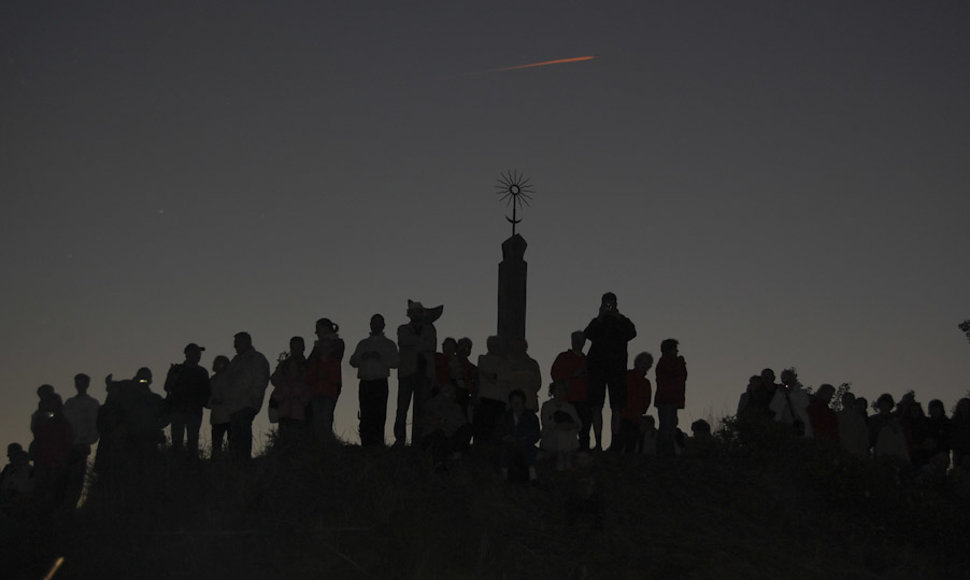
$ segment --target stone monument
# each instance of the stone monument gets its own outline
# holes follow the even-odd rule
[[[514,338],[525,339],[527,284],[527,263],[524,259],[524,253],[528,244],[520,234],[514,234],[502,243],[502,254],[503,258],[499,265],[498,312],[498,321],[497,334],[507,340]]]
[[[526,331],[527,275],[527,262],[523,259],[527,244],[524,238],[516,232],[516,225],[522,221],[517,216],[517,211],[520,205],[526,205],[534,192],[527,177],[514,170],[502,173],[496,187],[502,201],[512,208],[512,217],[505,217],[512,225],[512,235],[502,243],[502,260],[499,267],[498,304],[498,315],[497,334],[507,341],[514,338],[525,339]]]

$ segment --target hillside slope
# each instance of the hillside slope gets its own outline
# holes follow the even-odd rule
[[[50,544],[66,558],[56,578],[355,578],[414,579],[495,578],[835,579],[969,577],[965,508],[931,491],[902,488],[883,472],[812,442],[785,440],[756,452],[719,443],[694,456],[667,459],[597,454],[589,468],[563,474],[540,468],[541,486],[506,484],[483,458],[470,457],[437,471],[422,453],[409,449],[362,449],[353,445],[295,452],[270,451],[247,466],[163,461],[136,479],[96,482],[72,529]],[[602,501],[602,517],[571,510],[591,478]]]

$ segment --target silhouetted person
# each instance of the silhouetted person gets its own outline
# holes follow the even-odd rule
[[[194,343],[190,343],[183,348],[184,362],[170,365],[164,386],[170,415],[172,448],[177,453],[181,453],[186,443],[190,457],[197,457],[199,448],[199,437],[203,416],[203,409],[210,397],[210,380],[207,370],[199,364],[204,348]]]
[[[744,422],[754,422],[766,420],[771,416],[769,406],[774,386],[770,389],[764,385],[764,378],[760,375],[753,375],[749,379],[745,392],[740,396],[736,415],[738,419]],[[769,368],[767,372],[771,372]]]
[[[953,464],[955,467],[961,465],[964,460],[970,456],[970,398],[960,398],[956,405],[950,420],[950,441],[953,457]],[[970,470],[970,466],[963,466],[969,468]]]
[[[704,419],[695,420],[691,425],[691,437],[684,444],[686,450],[690,455],[702,457],[708,457],[713,453],[714,449],[715,441],[713,437],[711,425]]]
[[[503,346],[503,340],[498,336],[489,336],[486,342],[487,352],[478,357],[478,365],[479,387],[474,417],[475,446],[495,441],[495,429],[506,408],[506,402],[510,391],[508,363]]]
[[[811,430],[814,437],[825,439],[836,442],[840,441],[838,416],[829,406],[832,398],[835,393],[835,387],[830,384],[822,384],[810,398],[810,402],[806,410],[811,424]]]
[[[566,382],[569,388],[565,398],[574,408],[581,421],[578,434],[580,448],[587,451],[590,446],[590,431],[593,420],[593,412],[587,397],[587,358],[583,350],[586,340],[585,333],[581,331],[574,331],[571,335],[571,348],[558,354],[551,368],[551,377],[553,382]]]
[[[911,463],[909,452],[909,446],[904,429],[898,416],[883,410],[885,406],[881,396],[877,403],[881,406],[879,416],[887,415],[877,435],[873,454],[876,459],[900,467],[908,467]]]
[[[698,419],[691,424],[692,437],[697,438],[708,438],[712,437],[712,429],[710,424],[705,419]]]
[[[859,412],[855,404],[856,398],[851,392],[847,391],[841,397],[842,408],[837,414],[839,434],[839,439],[843,447],[851,454],[861,458],[868,457],[869,443],[868,427],[865,420]]]
[[[539,411],[538,394],[542,387],[542,380],[540,368],[537,361],[528,355],[528,344],[525,339],[514,337],[508,340],[509,349],[507,359],[510,381],[510,390],[521,390],[526,395],[526,408],[535,413]]]
[[[312,430],[317,441],[322,444],[328,444],[334,440],[333,424],[335,408],[342,390],[342,371],[341,364],[345,349],[344,341],[338,336],[339,326],[325,317],[316,321],[315,329],[317,340],[308,358],[307,375],[307,384],[309,388]]]
[[[37,388],[36,392],[38,397],[38,404],[37,408],[31,415],[30,425],[31,433],[35,435],[36,426],[42,422],[49,418],[49,412],[44,409],[47,407],[46,400],[56,395],[55,390],[53,386],[48,384],[43,384]]]
[[[458,361],[460,369],[460,380],[468,394],[468,399],[464,404],[464,409],[471,423],[473,420],[474,405],[477,401],[478,396],[479,380],[478,369],[476,365],[471,362],[471,356],[473,347],[473,343],[471,339],[467,337],[462,337],[457,342],[458,347],[457,352]]]
[[[431,453],[433,461],[436,467],[441,467],[449,457],[456,458],[468,448],[472,433],[472,429],[465,414],[456,399],[456,388],[451,382],[440,385],[438,393],[428,401],[424,418],[423,435],[421,439],[421,447]]]
[[[166,425],[164,414],[164,401],[161,396],[151,391],[152,373],[146,366],[138,369],[133,379],[114,381],[110,373],[105,379],[107,396],[104,404],[99,411],[98,420],[99,441],[96,465],[98,471],[120,468],[138,470],[157,453],[158,445],[164,442],[163,430]]]
[[[457,355],[457,340],[451,337],[447,337],[442,341],[441,352],[436,352],[434,356],[435,364],[434,383],[432,389],[432,396],[436,395],[438,391],[443,384],[451,384],[456,387],[456,396],[460,405],[462,396],[467,394],[467,390],[459,386],[459,381],[461,377],[461,373],[460,362]]]
[[[84,445],[88,447],[88,453],[90,453],[90,447],[98,442],[97,419],[100,404],[98,400],[87,394],[90,384],[90,376],[80,373],[73,378],[77,394],[64,402],[64,414],[71,425],[74,433],[76,445]]]
[[[897,415],[892,412],[895,405],[893,397],[887,392],[878,397],[876,404],[877,413],[870,419],[870,437],[873,442],[873,456],[881,462],[896,466],[908,466],[910,463],[908,443],[904,429]]]
[[[641,441],[641,453],[645,455],[657,455],[657,447],[658,433],[654,417],[647,415],[643,417]]]
[[[652,386],[647,377],[647,373],[653,365],[653,355],[643,351],[634,358],[634,368],[627,371],[626,378],[626,403],[621,412],[621,423],[620,428],[611,446],[612,450],[623,453],[640,453],[642,444],[642,434],[644,430],[645,416],[649,409],[652,401]]]
[[[459,344],[456,339],[449,337],[442,342],[442,352],[435,354],[435,388],[433,392],[442,384],[449,383],[455,387],[455,393],[456,401],[467,418],[471,399],[474,393],[473,386],[473,380],[469,373],[470,369],[467,363],[467,359],[463,360],[459,352]]]
[[[74,376],[75,388],[78,394],[67,399],[64,404],[64,414],[72,428],[74,440],[68,467],[66,501],[66,505],[71,508],[76,507],[82,493],[87,469],[87,463],[93,445],[98,442],[97,420],[100,404],[95,398],[87,394],[90,383],[90,377],[82,372]]]
[[[906,408],[906,415],[900,418],[907,436],[909,454],[913,467],[919,470],[928,464],[932,458],[926,444],[928,436],[926,425],[926,416],[921,404],[915,401]]]
[[[234,335],[234,348],[237,354],[232,359],[227,370],[228,390],[226,402],[230,415],[229,449],[234,457],[247,460],[251,457],[253,436],[252,431],[253,421],[262,407],[266,389],[269,382],[270,370],[268,360],[254,348],[251,336],[246,332],[240,332]]]
[[[855,407],[859,414],[868,420],[869,415],[868,411],[869,405],[868,401],[865,397],[861,396],[856,396],[854,402]]]
[[[374,314],[370,320],[370,335],[358,343],[349,361],[350,365],[356,369],[359,382],[359,431],[362,446],[383,446],[385,442],[385,430],[389,389],[388,379],[391,369],[397,368],[399,363],[399,354],[397,345],[384,335],[385,321],[381,314]]]
[[[7,457],[9,462],[0,473],[0,512],[10,516],[20,509],[32,498],[35,487],[34,469],[30,464],[29,455],[19,443],[10,443],[7,447]]]
[[[573,406],[565,398],[569,389],[568,382],[553,382],[550,386],[550,392],[551,398],[542,404],[540,415],[541,421],[541,439],[540,448],[554,456],[556,471],[562,471],[572,467],[572,453],[579,448],[578,434],[581,425],[581,421]]]
[[[654,404],[657,409],[659,423],[657,449],[658,455],[670,457],[675,456],[675,437],[678,424],[677,412],[685,407],[685,398],[687,370],[684,358],[678,354],[679,342],[675,339],[669,338],[661,342],[661,356],[656,367],[655,374],[657,387]]]
[[[869,404],[866,398],[861,396],[857,396],[854,403],[856,409],[865,422],[868,429],[869,421]]]
[[[230,363],[229,358],[223,355],[218,355],[213,360],[212,375],[210,379],[211,396],[208,405],[210,412],[210,421],[213,458],[219,457],[223,451],[225,439],[230,435],[230,406],[231,396],[227,370]]]
[[[946,416],[943,404],[939,399],[932,399],[928,405],[929,417],[927,418],[925,427],[927,434],[927,451],[932,458],[942,454],[946,457],[946,467],[949,467],[950,461],[951,442],[950,429],[950,419]]]
[[[516,481],[520,479],[520,472],[526,472],[528,480],[533,482],[537,481],[537,473],[535,468],[537,451],[536,444],[540,439],[540,429],[539,420],[533,412],[526,408],[526,394],[520,390],[513,390],[509,396],[509,409],[505,412],[498,425],[498,437],[502,444],[500,463],[501,470],[503,477],[509,480]]]
[[[435,371],[434,356],[437,343],[437,334],[433,323],[439,318],[443,310],[443,306],[427,309],[419,302],[408,300],[407,316],[410,322],[397,327],[397,341],[399,353],[397,408],[394,427],[395,445],[404,445],[407,439],[406,424],[408,409],[413,403],[411,441],[415,442],[415,435],[420,435],[421,415],[424,403],[430,396]]]
[[[591,344],[587,357],[588,379],[588,400],[592,411],[594,436],[597,450],[602,448],[603,410],[607,389],[610,399],[612,431],[615,435],[619,425],[619,412],[625,404],[625,380],[628,359],[627,350],[627,343],[637,336],[635,325],[618,311],[616,295],[608,291],[602,297],[598,315],[587,325],[584,334]]]
[[[74,439],[72,429],[63,412],[63,404],[59,396],[55,394],[44,398],[40,408],[48,415],[46,419],[37,422],[32,449],[36,481],[36,493],[44,506],[52,508],[63,504],[67,487],[67,470]]]
[[[752,398],[754,393],[761,385],[761,377],[757,375],[753,375],[749,379],[745,390],[740,397],[739,400],[736,413],[736,417],[740,419],[745,417],[745,416],[749,411]]]
[[[760,372],[762,390],[759,391],[759,396],[752,401],[754,407],[759,408],[765,413],[766,417],[773,418],[772,412],[770,408],[771,403],[780,385],[776,383],[776,375],[772,368],[765,368]]]
[[[892,417],[892,412],[895,406],[895,402],[891,394],[887,393],[882,393],[877,399],[874,405],[876,412],[868,421],[869,433],[869,446],[874,450],[880,432]]]
[[[289,342],[289,350],[281,355],[269,381],[275,386],[270,397],[270,407],[275,409],[279,429],[278,433],[281,441],[287,444],[294,443],[302,437],[306,421],[306,408],[310,400],[307,379],[308,362],[305,356],[305,340],[299,336],[293,336]]]
[[[807,409],[810,402],[809,395],[802,387],[794,368],[782,370],[781,377],[782,384],[776,390],[770,406],[775,421],[791,426],[793,434],[800,437],[812,437],[811,423],[807,413]]]

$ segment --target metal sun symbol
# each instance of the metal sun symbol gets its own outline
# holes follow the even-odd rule
[[[500,196],[500,201],[504,201],[507,207],[512,206],[512,217],[505,217],[512,225],[512,232],[514,237],[516,224],[520,223],[521,219],[517,218],[517,210],[521,205],[530,206],[529,201],[535,192],[532,186],[529,178],[513,169],[501,173],[496,186],[496,194]]]

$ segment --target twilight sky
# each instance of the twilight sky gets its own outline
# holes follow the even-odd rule
[[[338,323],[349,350],[366,334],[371,313],[385,313],[390,336],[404,320],[407,298],[445,307],[438,336],[471,336],[477,357],[496,324],[497,264],[510,229],[493,188],[501,170],[516,168],[530,176],[537,192],[519,229],[528,242],[530,351],[547,374],[556,353],[596,314],[601,293],[611,289],[640,332],[629,350],[658,352],[661,339],[678,337],[689,368],[687,408],[681,422],[732,413],[749,374],[795,365],[805,385],[848,382],[867,397],[916,389],[920,400],[942,398],[948,409],[970,389],[970,346],[955,325],[969,316],[970,114],[970,5],[963,1],[722,1],[126,2],[55,3],[11,0],[0,4],[0,270],[0,353],[0,443],[29,441],[28,418],[42,382],[73,395],[71,376],[83,370],[94,378],[91,394],[104,401],[104,374],[127,379],[143,364],[155,371],[157,392],[167,369],[191,340],[207,347],[202,364],[232,351],[232,334],[245,329],[272,362],[295,334],[312,341],[313,320],[326,315]],[[335,428],[356,441],[356,377],[347,364]],[[587,54],[596,60],[501,72],[492,69]]]

